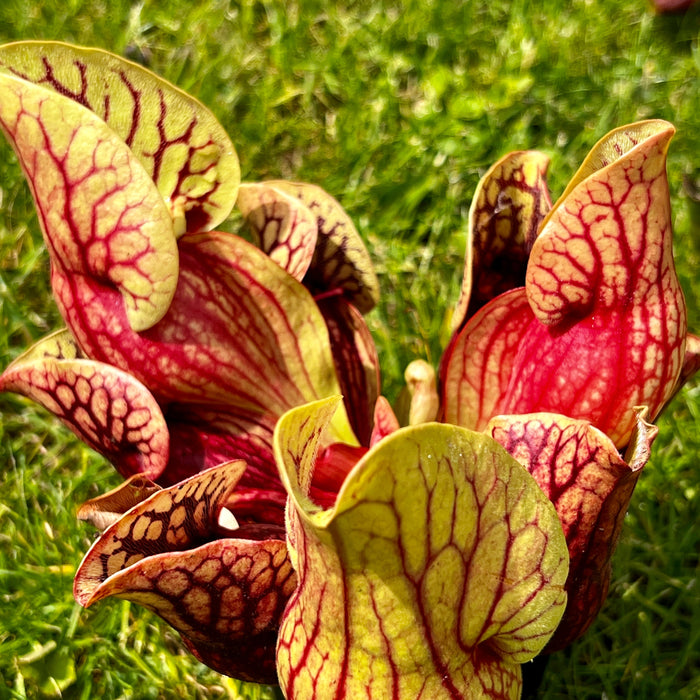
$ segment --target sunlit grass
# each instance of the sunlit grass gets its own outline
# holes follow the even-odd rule
[[[461,277],[466,216],[477,179],[494,160],[511,149],[536,148],[551,156],[550,185],[556,198],[590,147],[612,127],[642,118],[663,116],[677,125],[669,162],[679,275],[687,296],[691,328],[699,332],[700,203],[690,195],[700,184],[700,7],[683,16],[656,17],[645,0],[510,2],[343,2],[219,1],[156,3],[8,0],[0,5],[0,40],[47,38],[100,46],[143,62],[210,106],[235,140],[246,180],[281,177],[315,181],[340,199],[369,243],[381,280],[384,300],[369,320],[380,350],[385,391],[392,399],[400,389],[404,365],[418,356],[437,364]],[[49,416],[14,396],[0,396],[0,697],[40,697],[53,693],[72,698],[272,698],[271,690],[242,686],[210,672],[182,651],[174,632],[144,611],[123,601],[107,601],[83,612],[71,599],[72,575],[92,536],[86,527],[77,525],[73,514],[78,503],[118,483],[112,468],[80,445]],[[698,426],[700,389],[696,383],[681,393],[661,422],[661,435],[634,497],[614,564],[614,577],[607,606],[584,639],[550,661],[543,684],[545,698],[695,698],[700,696],[700,643]],[[48,263],[27,189],[13,155],[3,142],[0,148],[0,367],[60,322],[48,290]]]

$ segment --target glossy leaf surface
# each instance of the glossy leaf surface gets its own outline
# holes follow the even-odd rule
[[[165,420],[160,407],[146,387],[133,376],[110,365],[85,359],[68,331],[58,331],[39,342],[14,361],[0,377],[0,391],[13,391],[27,396],[50,411],[91,447],[110,459],[122,475],[142,474],[152,479],[158,478],[165,468],[169,458],[169,436]]]
[[[74,593],[80,605],[88,606],[108,596],[117,596],[139,603],[157,613],[180,632],[186,645],[198,658],[219,671],[259,682],[274,682],[274,648],[279,617],[296,584],[283,541],[277,537],[250,538],[245,526],[229,530],[230,516],[222,517],[222,512],[245,467],[243,462],[233,462],[208,471],[170,488],[159,491],[137,505],[106,530],[89,551],[76,574]]]
[[[366,247],[350,218],[338,202],[321,188],[313,184],[282,181],[271,181],[266,184],[300,200],[317,217],[318,235],[313,260],[304,281],[314,294],[322,294],[340,290],[361,313],[365,314],[377,304],[379,293],[378,281]]]
[[[442,369],[444,419],[481,430],[492,415],[551,411],[589,420],[622,447],[628,442],[635,426],[634,405],[648,405],[651,418],[656,416],[675,389],[685,351],[686,308],[673,264],[669,198],[665,167],[667,149],[674,130],[667,122],[655,121],[633,125],[611,133],[592,152],[567,191],[549,214],[530,254],[525,289],[514,290],[494,300],[470,320],[454,341]]]
[[[91,357],[131,370],[161,402],[189,402],[241,411],[244,416],[280,415],[292,406],[339,392],[325,322],[308,291],[254,246],[231,234],[213,232],[184,236],[180,241],[180,279],[177,292],[163,321],[147,333],[133,333],[110,289],[98,287],[89,279],[66,279],[57,291],[57,300],[82,346]],[[342,411],[337,420],[338,438],[351,443],[355,440]]]
[[[0,73],[0,124],[13,145],[33,193],[39,219],[54,266],[52,272],[57,278],[91,276],[121,293],[130,326],[138,331],[149,328],[162,318],[172,300],[178,280],[178,254],[171,216],[151,178],[121,139],[101,120],[81,105],[56,93],[5,73]]]
[[[318,235],[317,218],[301,200],[268,183],[243,183],[240,188],[236,205],[245,218],[256,239],[256,244],[276,262],[298,281],[302,281],[309,268],[315,252]]]
[[[0,46],[0,64],[5,70],[57,93],[63,100],[70,99],[92,111],[118,135],[154,182],[174,219],[176,232],[210,230],[223,221],[233,208],[240,180],[240,173],[237,155],[228,136],[211,112],[194,98],[142,67],[106,51],[73,46],[58,42],[24,41]]]
[[[582,635],[598,614],[607,596],[611,572],[611,561],[633,491],[642,469],[647,462],[657,429],[647,424],[638,416],[636,429],[628,456],[629,464],[621,458],[617,449],[609,438],[586,422],[554,414],[543,414],[521,416],[501,416],[490,421],[486,431],[528,470],[554,505],[564,530],[571,560],[567,582],[568,606],[562,621],[547,648],[549,652],[564,648]]]
[[[490,438],[449,425],[429,424],[399,430],[378,443],[349,473],[332,509],[323,510],[308,497],[319,439],[334,410],[332,400],[294,409],[280,419],[275,433],[275,451],[290,498],[288,536],[291,557],[300,581],[285,613],[278,644],[278,673],[287,698],[432,698],[520,697],[520,663],[531,658],[545,645],[563,613],[568,559],[561,526],[551,505],[529,475]]]
[[[533,317],[524,288],[517,288],[498,297],[479,310],[449,346],[442,360],[442,408],[444,421],[477,430],[485,428],[489,418],[503,412],[503,406],[512,380],[512,369],[518,354],[521,342],[533,322]]]

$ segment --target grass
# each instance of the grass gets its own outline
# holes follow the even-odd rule
[[[678,271],[687,297],[691,330],[700,331],[698,263],[700,243],[700,6],[681,16],[655,16],[646,0],[436,1],[222,1],[157,3],[97,0],[6,0],[0,7],[0,41],[43,37],[99,46],[146,61],[152,69],[209,104],[234,139],[246,179],[283,177],[315,181],[341,200],[369,244],[380,275],[384,300],[369,320],[380,350],[385,391],[392,399],[400,388],[404,365],[417,356],[436,363],[446,340],[446,322],[460,283],[467,210],[478,178],[497,157],[510,150],[535,147],[551,156],[550,187],[556,197],[591,146],[612,127],[642,118],[663,116],[677,126],[669,161]],[[273,698],[271,689],[241,685],[210,672],[181,651],[175,634],[145,611],[116,600],[83,612],[72,600],[70,580],[91,536],[74,522],[74,509],[82,500],[118,483],[112,468],[80,445],[48,415],[14,396],[0,396],[0,697],[135,698]],[[584,639],[549,660],[542,698],[700,698],[700,640],[698,431],[700,387],[696,381],[682,391],[660,422],[661,433],[634,498],[614,563],[614,578],[605,608]],[[61,324],[48,289],[48,263],[28,192],[10,149],[0,143],[0,364],[2,368],[33,340]]]

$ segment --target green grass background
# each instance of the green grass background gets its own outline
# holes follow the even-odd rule
[[[591,146],[611,128],[640,118],[663,117],[677,125],[669,165],[678,270],[687,298],[691,330],[700,331],[698,265],[700,244],[700,5],[680,16],[656,16],[647,0],[437,1],[216,1],[155,3],[120,0],[4,0],[0,5],[0,41],[42,37],[98,46],[148,62],[152,69],[205,102],[224,124],[237,147],[246,180],[280,177],[314,181],[340,199],[370,246],[380,277],[384,300],[369,320],[380,350],[385,392],[395,398],[406,362],[420,356],[436,364],[446,340],[446,321],[461,280],[467,210],[478,178],[493,161],[510,149],[537,148],[551,156],[550,187],[556,198]],[[106,601],[85,612],[71,600],[72,575],[92,536],[73,516],[79,502],[119,483],[111,467],[78,443],[47,414],[17,397],[4,395],[0,399],[0,698],[59,696],[70,698],[273,698],[273,690],[221,678],[182,653],[176,634],[144,611],[123,601]],[[542,688],[542,698],[700,698],[699,469],[700,388],[696,381],[682,391],[660,422],[661,433],[632,503],[614,565],[614,576],[607,604],[589,633],[570,649],[551,657]],[[48,261],[27,189],[15,159],[3,139],[0,150],[0,367],[60,322],[48,289]]]

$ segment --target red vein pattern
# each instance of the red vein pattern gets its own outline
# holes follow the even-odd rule
[[[169,434],[161,409],[149,391],[133,376],[116,368],[84,359],[68,331],[60,331],[49,336],[13,362],[0,377],[0,391],[12,391],[25,395],[49,410],[91,447],[110,459],[123,475],[142,474],[152,479],[158,478],[165,468],[169,458]]]
[[[380,378],[379,359],[374,341],[364,318],[357,309],[342,296],[332,296],[316,300],[328,328],[336,374],[339,380],[341,394],[345,397],[345,402],[352,428],[361,445],[368,445],[373,426],[373,412],[380,388]]]
[[[555,511],[532,479],[492,439],[451,426],[430,424],[400,430],[382,440],[352,469],[331,511],[319,511],[305,496],[304,484],[314,458],[309,425],[319,426],[328,418],[328,405],[297,408],[282,418],[276,430],[275,452],[285,470],[282,475],[291,494],[287,543],[300,580],[283,619],[278,646],[278,672],[287,698],[424,698],[519,697],[521,664],[544,646],[559,620],[566,600],[562,588],[569,564],[562,532]]]
[[[483,307],[453,340],[441,369],[444,419],[481,431],[493,415],[551,411],[591,421],[619,446],[627,445],[635,425],[634,405],[648,406],[652,420],[675,391],[685,353],[686,331],[686,307],[673,265],[668,187],[664,159],[674,129],[666,122],[651,122],[614,134],[594,150],[565,194],[549,214],[530,254],[525,289],[512,290]],[[490,318],[491,312],[504,319],[499,323]]]
[[[279,181],[271,181],[266,184],[299,199],[317,219],[318,235],[314,256],[304,282],[315,295],[340,290],[361,313],[367,313],[377,304],[379,291],[377,278],[365,245],[348,215],[337,201],[318,186],[306,183]]]
[[[89,551],[76,574],[74,589],[76,600],[85,606],[112,595],[129,599],[155,611],[180,632],[186,645],[198,658],[219,671],[258,682],[275,682],[274,650],[279,618],[297,582],[280,536],[249,540],[244,529],[239,540],[236,531],[223,530],[219,523],[220,511],[228,501],[245,467],[243,462],[233,462],[205,472],[168,489],[160,490],[130,510],[106,530]]]
[[[452,319],[452,328],[457,331],[483,305],[505,291],[524,285],[528,257],[539,232],[539,226],[552,207],[546,181],[549,159],[545,154],[534,151],[520,151],[507,154],[491,167],[481,179],[475,192],[469,215],[469,236],[461,294]]]
[[[178,253],[170,214],[149,176],[132,156],[127,146],[101,121],[78,104],[1,72],[0,81],[5,97],[0,104],[0,125],[13,145],[33,193],[39,219],[52,260],[54,275],[92,276],[111,288],[119,290],[130,324],[137,330],[148,328],[159,320],[167,309],[177,285]]]
[[[91,377],[81,402],[97,401],[97,392],[122,370],[134,375],[128,382],[142,394],[137,401],[174,416],[182,415],[184,404],[195,404],[194,413],[212,415],[218,408],[230,426],[262,426],[261,438],[269,444],[273,422],[292,406],[339,392],[326,324],[309,292],[258,249],[235,236],[218,232],[185,235],[175,242],[169,213],[147,174],[109,127],[77,102],[2,72],[0,78],[10,97],[0,103],[0,120],[15,144],[33,190],[52,261],[52,284],[57,304],[87,362],[81,370]],[[50,410],[56,409],[79,435],[111,459],[125,476],[140,470],[157,479],[167,459],[167,435],[159,435],[158,450],[151,439],[129,434],[129,441],[143,443],[132,460],[132,449],[112,449],[114,444],[127,448],[119,432],[83,413],[69,413],[51,394],[53,387],[67,395],[70,379],[52,380],[55,363],[49,368],[34,367],[39,385],[34,389]],[[208,443],[207,451],[193,457],[193,470],[178,460],[179,471],[163,480],[164,484],[227,459],[255,455],[256,436],[239,438],[219,430]],[[108,395],[96,404],[106,415],[123,410],[122,397]],[[346,418],[339,414],[336,439],[355,440]],[[143,452],[158,453],[158,464],[139,464]],[[133,422],[146,417],[142,411],[134,414]],[[139,425],[146,435],[148,421]]]
[[[87,49],[56,42],[28,42],[7,44],[0,48],[0,66],[20,77],[54,91],[92,111],[123,140],[154,181],[164,200],[169,202],[173,216],[180,220],[178,232],[210,230],[226,219],[234,204],[240,179],[238,158],[228,135],[207,108],[193,98],[139,65],[98,49]]]
[[[229,406],[281,415],[285,410],[307,400],[338,393],[326,327],[317,307],[305,289],[259,250],[235,236],[214,232],[183,237],[180,241],[180,281],[172,303],[162,323],[142,334],[133,333],[113,293],[84,277],[53,278],[58,304],[89,357],[131,370],[163,402],[187,400],[204,404]]]
[[[225,466],[209,470],[167,489],[161,489],[129,511],[128,515],[107,529],[86,555],[80,566],[75,582],[76,599],[82,604],[87,603],[94,594],[97,587],[116,572],[129,567],[150,553],[180,551],[191,548],[213,537],[219,512],[238,482],[245,468],[244,462],[232,462]]]
[[[256,245],[298,281],[302,281],[307,272],[313,258],[318,236],[317,220],[311,210],[298,199],[267,183],[245,183],[240,187],[236,205],[245,218],[255,238]]]
[[[567,540],[571,562],[566,587],[568,598],[567,610],[557,631],[547,647],[548,652],[564,648],[581,636],[598,614],[607,595],[611,572],[611,559],[617,543],[631,496],[642,469],[647,462],[656,431],[639,417],[629,465],[621,458],[614,444],[603,434],[588,423],[553,414],[535,414],[528,416],[504,416],[492,419],[486,431],[526,468],[555,506]]]

